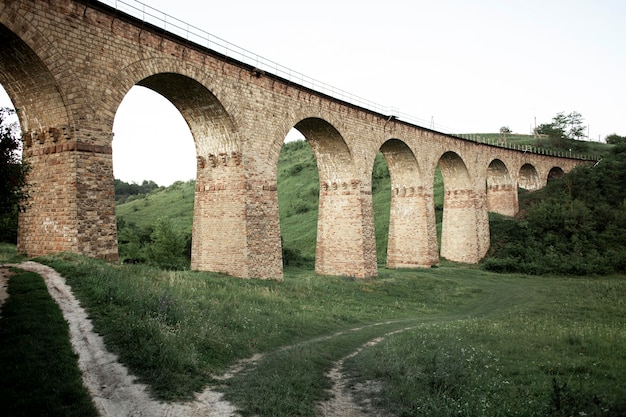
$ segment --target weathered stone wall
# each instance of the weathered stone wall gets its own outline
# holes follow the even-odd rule
[[[27,141],[24,157],[34,166],[30,178],[32,199],[20,219],[19,250],[31,255],[68,251],[111,259],[117,258],[111,141],[113,121],[121,100],[133,85],[142,85],[163,95],[176,106],[189,125],[195,142],[198,164],[193,227],[192,264],[193,269],[218,271],[241,277],[283,278],[276,181],[278,155],[287,132],[294,126],[304,134],[316,157],[320,178],[320,200],[317,239],[317,273],[371,278],[377,274],[371,187],[373,160],[380,149],[390,165],[392,192],[388,261],[390,267],[430,266],[439,262],[433,200],[433,178],[437,164],[443,168],[446,193],[441,255],[452,260],[476,262],[485,255],[489,244],[488,209],[504,213],[517,212],[517,185],[532,189],[543,186],[554,166],[567,172],[581,161],[554,158],[474,143],[424,129],[331,98],[229,59],[95,2],[76,0],[0,0],[0,81],[15,103]]]

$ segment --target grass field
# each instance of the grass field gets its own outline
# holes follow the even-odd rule
[[[260,353],[265,355],[256,365],[219,386],[245,416],[315,416],[316,403],[327,398],[330,384],[326,374],[333,364],[377,337],[388,335],[380,344],[367,348],[345,363],[352,386],[372,388],[354,392],[365,392],[379,412],[402,416],[499,415],[523,416],[626,415],[626,404],[623,394],[626,383],[626,281],[623,276],[597,278],[535,277],[490,274],[476,269],[451,265],[421,270],[381,270],[378,279],[364,280],[316,276],[311,271],[287,268],[284,283],[239,279],[217,274],[194,272],[166,272],[142,266],[113,265],[72,255],[40,259],[64,274],[94,322],[96,331],[103,335],[107,344],[142,382],[148,383],[154,396],[167,400],[187,400],[238,360]]]

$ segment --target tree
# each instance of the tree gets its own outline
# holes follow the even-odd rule
[[[553,118],[552,123],[542,124],[536,128],[536,133],[546,135],[549,137],[551,145],[556,148],[572,148],[571,140],[576,140],[580,141],[586,138],[585,131],[584,120],[581,114],[575,111],[574,111],[566,115],[562,112],[559,113]]]
[[[21,140],[18,123],[9,121],[16,111],[9,108],[0,108],[0,241],[16,242],[17,236],[17,216],[22,203],[27,197],[26,182],[29,166],[21,161]]]
[[[615,134],[608,135],[606,138],[606,143],[609,144],[614,144],[614,145],[626,143],[626,136],[620,136],[614,133]]]
[[[511,133],[511,129],[507,126],[502,126],[499,131],[500,133],[499,141],[502,143],[506,143],[506,135]]]
[[[583,124],[584,120],[581,114],[575,111],[574,111],[567,115],[564,115],[563,112],[557,114],[553,119],[553,123],[556,129],[561,132],[563,138],[573,140],[582,140],[586,138],[585,131],[585,127]]]
[[[184,269],[189,267],[189,262],[185,255],[186,243],[183,237],[176,231],[169,218],[162,217],[157,220],[151,235],[152,242],[147,248],[147,254],[148,262],[161,268],[171,270]]]

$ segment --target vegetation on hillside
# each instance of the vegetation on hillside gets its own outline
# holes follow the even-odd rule
[[[115,196],[116,204],[120,204],[128,201],[132,201],[132,198],[147,194],[161,187],[153,181],[149,181],[145,180],[140,184],[134,183],[128,183],[118,179],[114,179]]]
[[[27,197],[28,191],[26,187],[26,180],[29,166],[22,163],[21,158],[22,141],[19,132],[18,121],[13,121],[15,110],[8,108],[0,108],[0,242],[16,243],[17,239],[17,232],[18,212],[22,203]]]
[[[190,260],[194,194],[195,186],[194,180],[185,182],[177,182],[168,187],[159,187],[147,192],[134,195],[129,198],[126,203],[118,204],[116,208],[117,219],[119,256],[122,260],[129,263],[147,263],[168,269],[188,269]],[[150,187],[151,182],[143,182]]]
[[[491,226],[492,238],[490,253],[484,264],[485,269],[501,272],[522,272],[532,274],[560,274],[595,275],[626,272],[626,174],[626,144],[619,144],[614,147],[609,155],[593,166],[581,166],[559,179],[551,181],[546,187],[532,193],[523,193],[520,199],[520,211],[516,219],[507,219],[497,216],[492,216]]]

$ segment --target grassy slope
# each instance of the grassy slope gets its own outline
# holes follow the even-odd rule
[[[371,340],[394,331],[402,331],[377,347],[365,350],[346,366],[355,384],[371,379],[384,389],[374,403],[382,409],[406,416],[430,415],[483,415],[624,415],[626,408],[621,390],[626,382],[626,302],[626,280],[622,277],[586,278],[539,277],[530,279],[519,275],[499,275],[464,267],[444,266],[436,269],[382,270],[376,280],[358,280],[317,276],[311,271],[287,268],[284,283],[233,278],[211,273],[161,271],[138,265],[112,266],[103,262],[65,255],[43,260],[65,275],[82,304],[88,307],[97,332],[103,335],[107,344],[160,399],[189,399],[234,362],[260,352],[266,354],[254,367],[221,385],[228,398],[248,416],[314,416],[316,402],[328,398],[329,380],[324,376],[335,363]],[[428,404],[428,412],[421,412],[416,408]]]
[[[141,196],[125,203],[117,205],[116,212],[118,218],[122,218],[129,223],[134,223],[138,226],[143,227],[154,225],[159,217],[166,217],[170,218],[175,226],[180,228],[185,231],[191,231],[195,185],[193,181],[186,182],[178,182],[164,189],[158,189],[144,196]]]

